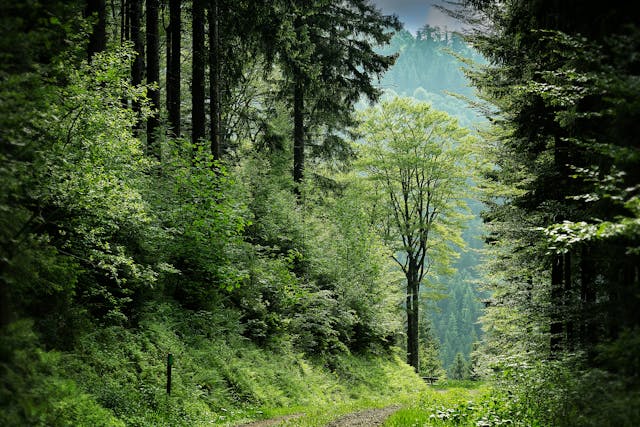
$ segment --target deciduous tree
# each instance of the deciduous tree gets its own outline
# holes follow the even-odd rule
[[[468,192],[468,181],[472,174],[470,155],[471,136],[467,130],[459,126],[456,121],[445,113],[436,111],[427,104],[400,98],[396,98],[369,109],[361,116],[362,122],[358,130],[364,141],[360,148],[362,157],[359,164],[364,175],[373,182],[381,197],[378,206],[387,240],[394,250],[394,258],[404,273],[407,285],[406,296],[407,324],[407,361],[419,372],[419,325],[420,289],[432,271],[445,272],[454,254],[452,245],[464,245],[461,236],[463,216],[460,211],[466,207],[463,199]]]

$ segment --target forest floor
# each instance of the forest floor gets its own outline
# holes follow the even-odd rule
[[[471,414],[461,414],[461,404],[465,407],[488,390],[482,383],[464,382],[450,382],[449,384],[432,386],[411,396],[405,396],[401,398],[389,399],[385,402],[378,402],[374,408],[363,402],[354,406],[346,405],[301,408],[295,413],[237,425],[237,427],[373,427],[379,426],[394,427],[400,427],[420,425],[433,425],[432,413],[457,413],[461,416],[467,417]],[[439,425],[458,425],[452,419],[450,424],[441,418]]]
[[[346,415],[328,424],[328,427],[369,427],[382,426],[386,419],[395,412],[400,409],[400,406],[396,405],[380,409],[372,409],[358,412]]]
[[[400,405],[395,405],[384,408],[364,410],[342,416],[336,420],[329,423],[326,427],[373,427],[382,426],[385,420],[393,413],[400,409]],[[297,424],[295,420],[304,416],[306,414],[294,414],[292,415],[282,416],[271,419],[258,421],[241,425],[240,427],[260,427],[283,426],[293,426]]]

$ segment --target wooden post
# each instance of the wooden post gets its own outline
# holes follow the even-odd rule
[[[173,360],[173,355],[170,353],[168,353],[167,358],[167,384],[166,386],[167,394],[171,394],[171,379]]]

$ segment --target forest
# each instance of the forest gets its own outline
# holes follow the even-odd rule
[[[372,0],[0,0],[0,426],[541,426],[640,426],[640,117],[640,22],[633,2],[560,0],[456,0],[436,2],[435,8],[463,23],[457,32],[426,24],[414,32]]]

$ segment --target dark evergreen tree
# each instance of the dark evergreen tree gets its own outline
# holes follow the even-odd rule
[[[637,104],[640,95],[631,82],[637,73],[638,62],[635,56],[621,55],[621,51],[638,52],[638,26],[629,3],[616,1],[603,9],[596,4],[573,1],[538,0],[529,2],[510,1],[500,5],[491,1],[474,2],[494,25],[495,32],[477,35],[471,39],[494,65],[488,71],[471,75],[486,97],[502,110],[496,121],[504,131],[497,149],[499,170],[489,171],[490,180],[518,188],[510,197],[491,201],[487,216],[492,232],[491,239],[506,248],[499,265],[509,273],[510,288],[498,288],[501,301],[494,308],[503,309],[510,304],[528,313],[527,321],[534,319],[546,333],[546,356],[560,358],[577,347],[595,356],[594,344],[617,338],[624,329],[638,327],[637,316],[632,316],[640,302],[630,289],[638,285],[638,234],[624,224],[636,216],[634,189],[640,181],[637,155],[637,111],[629,111],[628,106]],[[517,262],[507,271],[508,260]],[[620,227],[618,232],[608,233],[615,226]]]
[[[219,36],[220,10],[218,6],[218,0],[209,0],[208,8],[209,36],[209,103],[211,152],[215,160],[219,160],[222,154],[220,120],[221,120],[220,87],[220,40]]]
[[[142,29],[142,0],[128,0],[130,19],[129,18],[131,39],[133,44],[134,56],[131,73],[132,77],[131,81],[134,86],[142,85],[144,70],[144,45]],[[139,115],[141,110],[139,103],[135,102],[133,104],[133,108]]]
[[[167,82],[166,96],[167,98],[168,123],[173,135],[180,136],[181,132],[181,57],[182,25],[181,0],[169,0],[169,7],[170,21],[167,36],[168,53]]]
[[[160,147],[157,138],[157,133],[159,124],[160,94],[159,84],[160,76],[160,61],[158,21],[159,7],[159,0],[146,0],[146,36],[147,70],[147,83],[149,86],[149,94],[150,106],[153,110],[147,120],[147,149],[149,154],[160,160]]]
[[[464,357],[461,353],[457,353],[454,360],[453,365],[449,373],[449,378],[458,380],[469,379],[469,373],[468,364]]]
[[[92,23],[92,30],[89,37],[89,41],[87,49],[88,59],[90,60],[95,53],[103,51],[106,47],[106,42],[107,38],[106,33],[106,4],[105,0],[88,0],[85,9],[85,16],[91,19]]]
[[[191,99],[192,97],[191,138],[193,144],[197,145],[205,136],[206,119],[205,114],[205,66],[207,57],[205,47],[205,4],[201,1],[194,1],[192,9],[192,53],[193,57],[192,66]]]
[[[388,43],[394,29],[400,29],[400,24],[396,17],[383,15],[369,2],[361,0],[345,0],[339,2],[323,1],[310,3],[306,2],[293,2],[292,9],[295,18],[288,24],[291,28],[287,42],[280,50],[281,60],[291,79],[290,89],[293,99],[294,181],[300,185],[304,176],[305,148],[309,143],[310,131],[315,128],[325,127],[325,138],[315,143],[317,151],[336,152],[336,135],[333,131],[351,123],[350,110],[363,94],[370,100],[376,100],[382,91],[373,84],[373,78],[378,77],[393,64],[394,56],[387,56],[376,53],[373,46]]]

